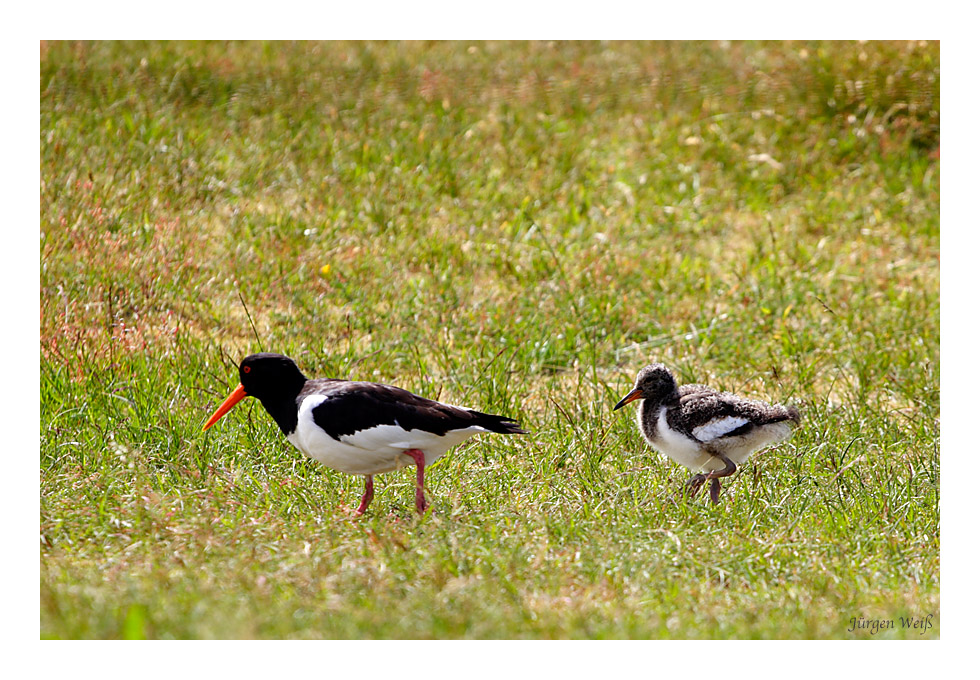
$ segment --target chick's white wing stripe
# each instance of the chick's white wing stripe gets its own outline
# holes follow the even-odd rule
[[[749,422],[746,418],[732,416],[717,418],[692,429],[693,436],[703,442],[708,442],[721,437]]]

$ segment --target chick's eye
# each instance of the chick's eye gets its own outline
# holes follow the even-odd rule
[[[243,372],[247,374],[248,373],[250,373],[251,369],[251,367],[247,366],[245,367],[243,367]]]

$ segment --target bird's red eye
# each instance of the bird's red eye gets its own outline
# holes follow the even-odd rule
[[[243,372],[247,374],[248,373],[250,372],[251,368],[252,367],[246,366],[244,367],[243,368]]]

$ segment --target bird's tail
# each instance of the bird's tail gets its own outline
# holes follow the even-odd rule
[[[788,419],[792,421],[795,425],[799,425],[801,418],[800,411],[794,406],[785,406],[788,415]]]
[[[504,434],[527,434],[528,432],[520,427],[516,420],[506,417],[490,414],[483,413],[478,411],[473,411],[474,415],[478,416],[477,424],[489,431]]]

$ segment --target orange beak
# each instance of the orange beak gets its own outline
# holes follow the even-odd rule
[[[209,419],[204,426],[202,431],[205,431],[213,425],[247,395],[243,385],[239,384],[235,389],[219,407]]]
[[[621,401],[617,403],[613,410],[614,411],[635,400],[642,398],[642,392],[638,389],[634,389],[624,397]]]

